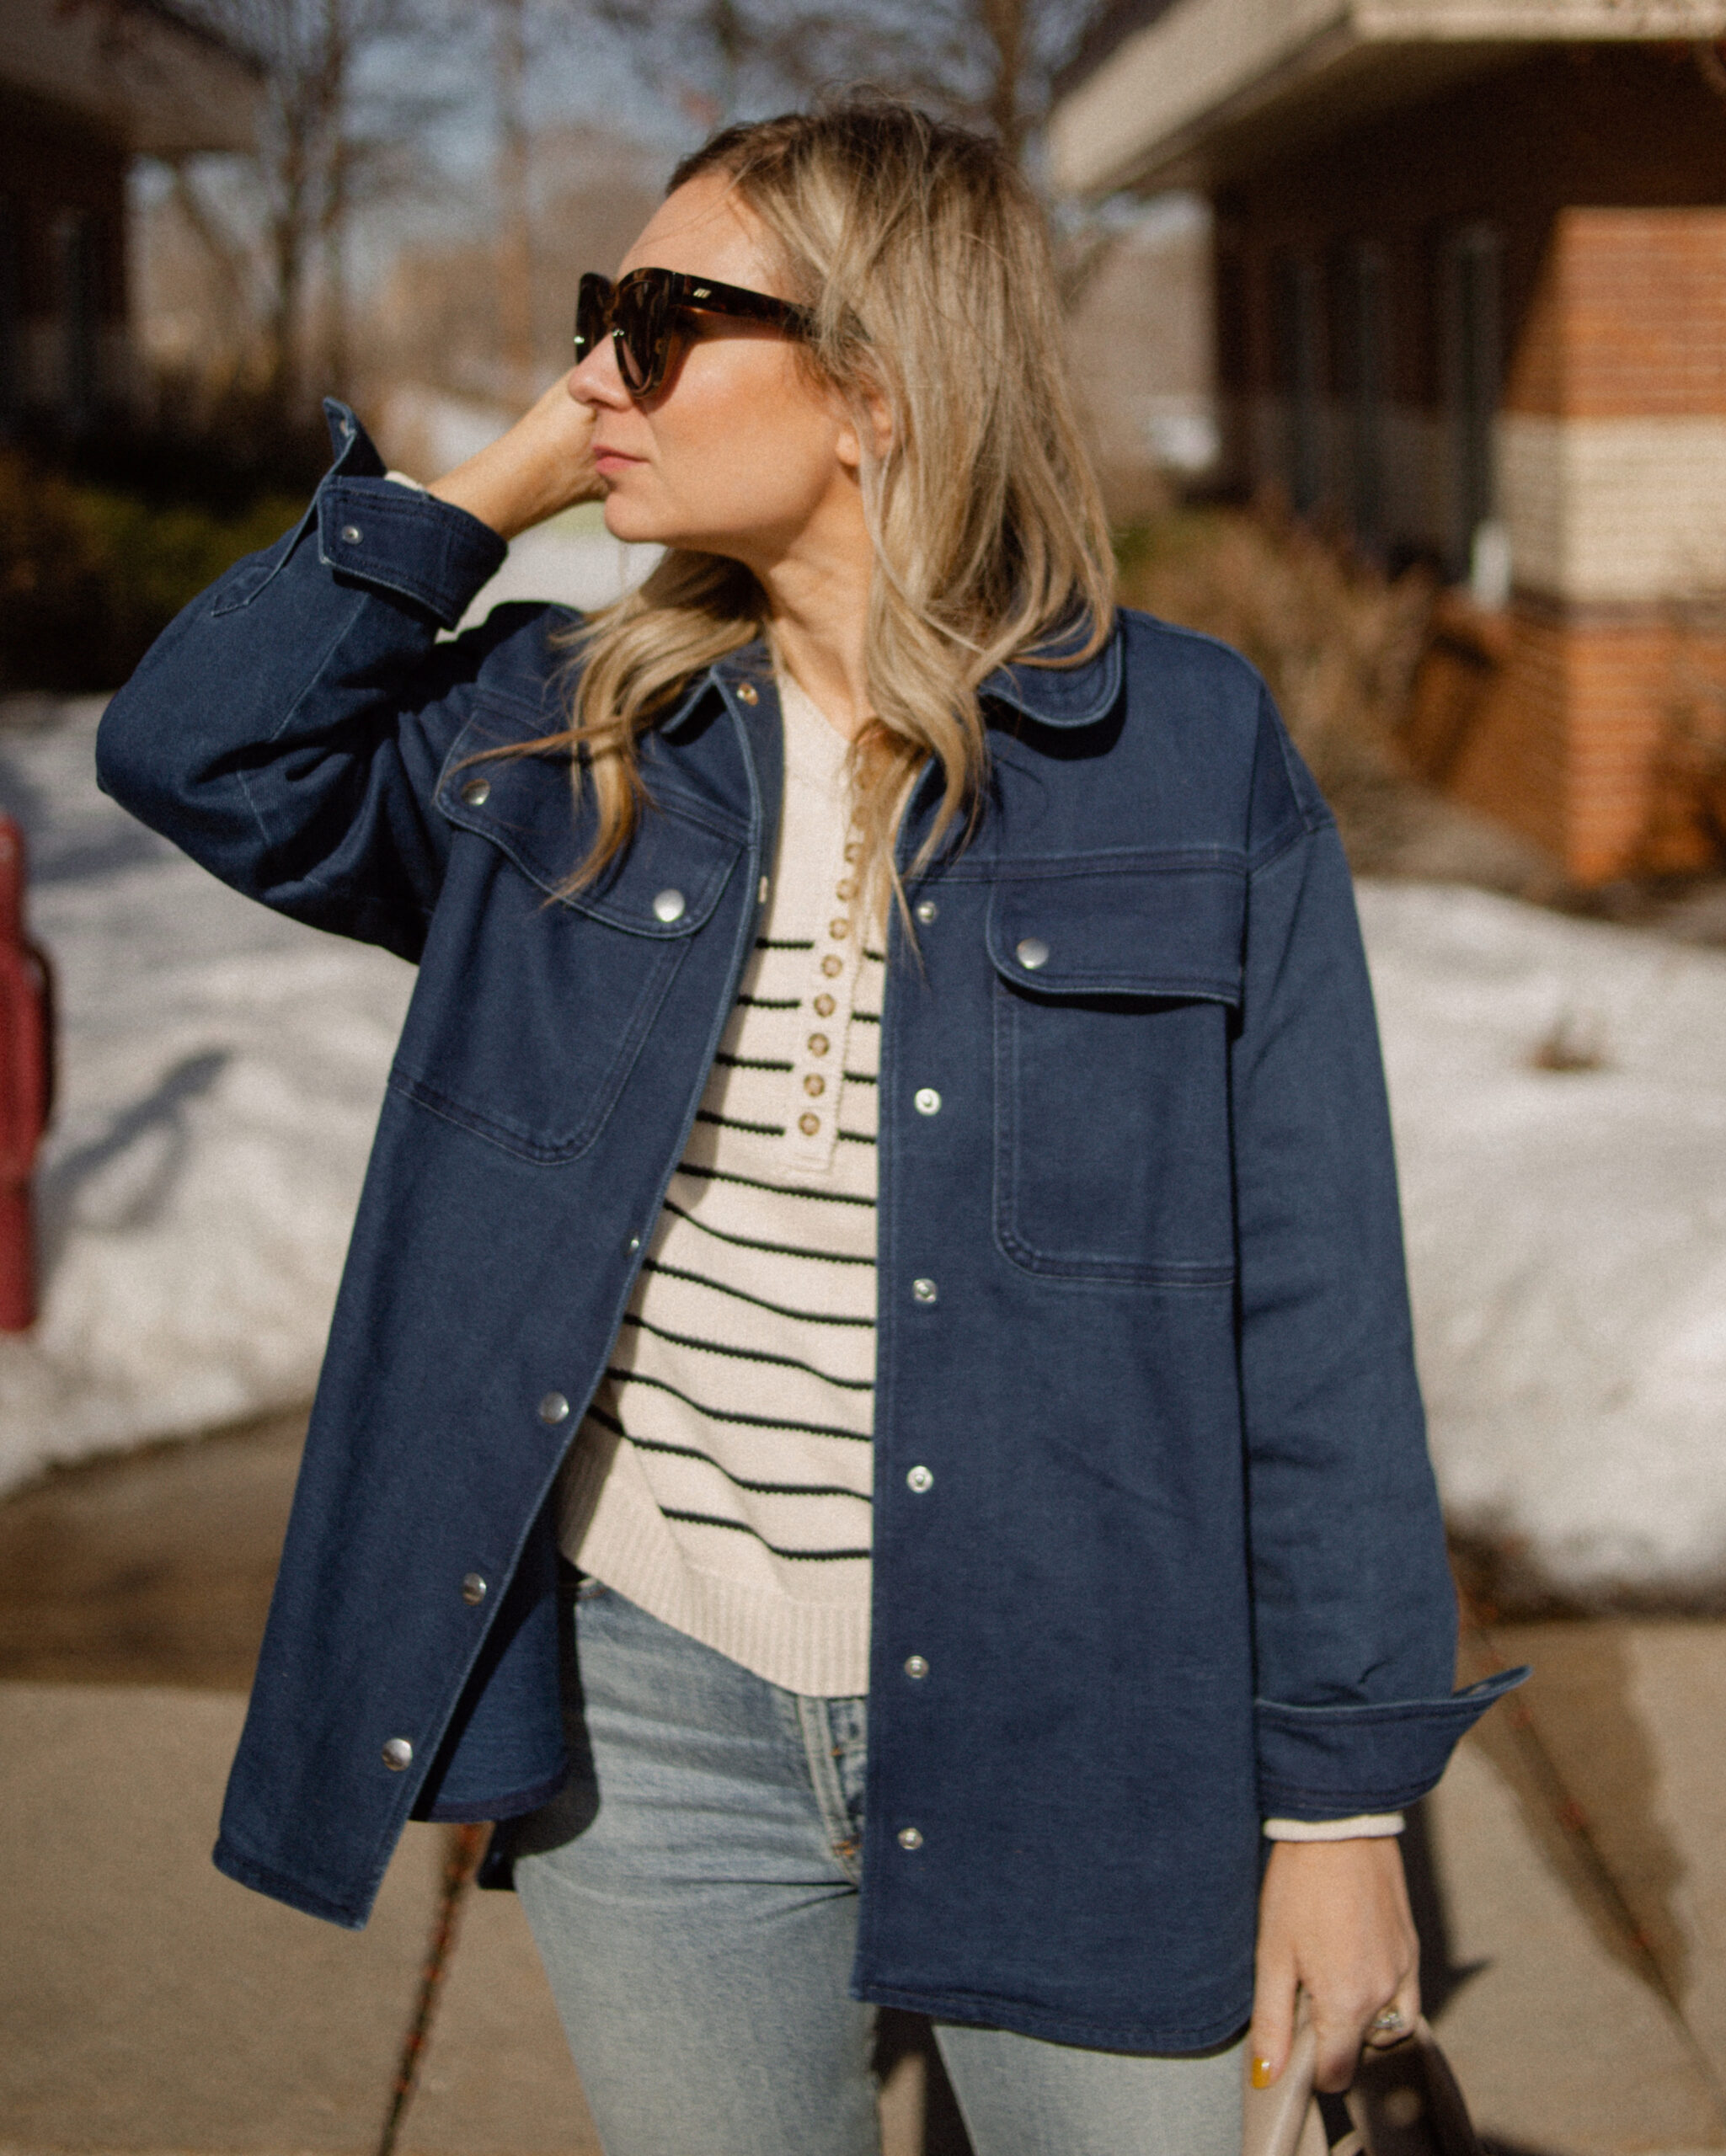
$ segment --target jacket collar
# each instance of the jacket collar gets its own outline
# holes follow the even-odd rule
[[[1007,705],[1038,724],[1068,729],[1093,723],[1106,716],[1119,698],[1123,673],[1121,626],[1118,617],[1099,649],[1088,659],[1073,665],[1046,665],[1019,661],[997,670],[983,682],[980,692],[984,698]],[[719,660],[692,683],[661,728],[671,734],[687,722],[711,687],[717,687],[731,702],[741,684],[771,684],[772,666],[765,641],[757,640]],[[1083,645],[1087,625],[1082,623],[1040,646],[1039,654],[1054,659]]]

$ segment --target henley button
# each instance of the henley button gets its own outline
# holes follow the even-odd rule
[[[411,1764],[414,1754],[411,1742],[405,1738],[398,1737],[387,1740],[381,1749],[383,1764],[392,1772],[401,1772]]]
[[[805,1112],[799,1117],[799,1129],[807,1136],[814,1137],[820,1130],[820,1117],[811,1113]]]
[[[807,1094],[812,1097],[819,1097],[825,1090],[825,1078],[819,1074],[810,1074],[804,1079],[804,1087]]]
[[[569,1401],[560,1391],[551,1390],[543,1396],[538,1406],[537,1413],[542,1422],[554,1427],[568,1419],[571,1412]]]
[[[1050,954],[1050,947],[1045,940],[1036,937],[1027,937],[1018,943],[1015,954],[1021,966],[1027,970],[1039,970],[1047,963]]]
[[[824,992],[815,998],[813,1006],[817,1015],[824,1018],[832,1016],[836,1006],[834,996]]]
[[[468,1606],[478,1606],[484,1600],[489,1590],[487,1581],[478,1572],[470,1572],[463,1577],[461,1588],[462,1598]]]
[[[829,1052],[830,1043],[828,1038],[824,1034],[816,1033],[810,1035],[806,1044],[810,1054],[816,1056],[824,1056]],[[831,998],[822,1000],[831,1001]]]
[[[914,1654],[907,1658],[904,1665],[905,1673],[910,1678],[921,1679],[928,1675],[929,1665],[926,1658],[920,1655]]]
[[[830,953],[822,958],[820,967],[821,973],[829,978],[836,977],[842,970],[842,960],[836,955]]]
[[[906,1851],[913,1852],[922,1848],[924,1838],[921,1831],[914,1826],[908,1826],[900,1830],[897,1838],[900,1846]]]
[[[363,536],[361,527],[352,524],[349,524],[342,527],[340,536],[344,542],[351,545],[357,545],[361,542]]]
[[[912,1282],[912,1294],[914,1300],[922,1305],[933,1305],[938,1299],[938,1284],[932,1279],[925,1278],[917,1278]]]
[[[913,910],[916,920],[921,924],[926,926],[933,922],[938,915],[937,903],[931,899],[925,899],[917,903]]]
[[[836,917],[829,923],[829,935],[835,941],[842,941],[850,933],[850,924],[847,919]]]
[[[921,1494],[927,1492],[932,1486],[933,1477],[931,1470],[925,1465],[916,1464],[909,1470],[906,1476],[907,1486],[914,1492]]]
[[[917,1090],[914,1096],[914,1105],[917,1112],[925,1116],[932,1116],[938,1113],[942,1104],[940,1093],[935,1088],[925,1087]]]
[[[467,782],[461,790],[461,798],[467,805],[474,808],[483,807],[489,798],[491,788],[489,782],[483,778],[474,778]]]
[[[657,894],[653,901],[653,913],[660,922],[667,925],[673,924],[681,918],[687,910],[687,901],[683,894],[676,889],[666,889]]]

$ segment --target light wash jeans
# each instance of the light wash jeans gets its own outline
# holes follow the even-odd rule
[[[568,1796],[525,1831],[515,1875],[607,2156],[878,2156],[879,2142],[871,2062],[874,2014],[847,1990],[855,1943],[865,1745],[865,1701],[813,1699],[782,1690],[589,1581],[577,1595],[575,1624],[585,1752]],[[977,2156],[1239,2156],[1241,2045],[1199,2057],[1129,2055],[1064,2046],[995,2029],[938,2024],[935,2035]]]

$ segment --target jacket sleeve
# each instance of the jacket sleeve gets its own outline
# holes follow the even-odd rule
[[[301,524],[270,550],[244,560],[180,612],[110,702],[98,732],[97,773],[102,788],[236,889],[298,919],[417,958],[441,878],[446,837],[431,803],[439,771],[472,705],[464,693],[494,638],[484,629],[440,647],[437,629],[452,627],[506,552],[496,532],[464,511],[386,479],[377,450],[346,408],[326,403],[336,458]]]
[[[1453,1694],[1456,1614],[1415,1369],[1390,1125],[1372,999],[1346,861],[1330,814],[1265,696],[1258,735],[1242,1002],[1232,1070],[1242,1366],[1256,1660],[1256,1726],[1261,1812],[1286,1819],[1317,1820],[1400,1810],[1438,1781],[1454,1743],[1493,1700],[1527,1673],[1515,1670]]]

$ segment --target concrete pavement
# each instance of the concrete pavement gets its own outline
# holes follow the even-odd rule
[[[110,2151],[127,2156],[366,2156],[377,2149],[437,1908],[447,1830],[410,1828],[368,1930],[350,1935],[243,1892],[213,1872],[207,1854],[281,1530],[299,1431],[284,1422],[66,1472],[0,1506],[0,2156]],[[1467,1643],[1470,1658],[1533,1660],[1526,1715],[1496,1709],[1423,1812],[1409,1845],[1434,2017],[1483,2129],[1508,2156],[1695,2156],[1726,2148],[1726,1625],[1650,1620],[1507,1627]],[[596,2143],[518,1907],[510,1896],[468,1894],[398,2148],[402,2156],[595,2156]],[[888,2156],[962,2156],[964,2140],[913,2025],[893,2031],[901,2056],[884,2105]]]

